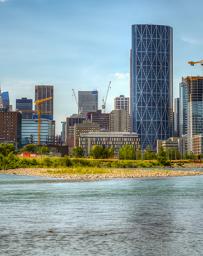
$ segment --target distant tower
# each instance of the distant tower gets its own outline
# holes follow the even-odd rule
[[[179,86],[180,104],[180,136],[188,134],[187,133],[187,129],[188,111],[188,86],[186,82],[183,77],[181,84],[180,82]]]
[[[126,110],[127,114],[129,114],[129,97],[125,97],[124,95],[120,95],[120,96],[115,98],[114,101],[114,110]]]
[[[22,114],[22,118],[25,119],[32,119],[33,115],[32,111],[33,107],[33,103],[32,99],[22,98],[20,99],[16,99],[16,110],[20,111]]]
[[[98,91],[96,90],[94,91],[78,91],[78,98],[79,112],[83,114],[85,114],[89,112],[96,112],[98,109]]]
[[[179,137],[180,135],[180,100],[179,98],[175,98],[174,101],[174,136]]]
[[[145,149],[149,144],[155,151],[158,139],[163,140],[167,139],[172,135],[173,123],[173,32],[172,27],[160,25],[132,25],[132,40],[131,63],[131,76],[130,80],[131,82],[130,97],[132,125],[132,131],[137,133],[140,138],[141,148]]]
[[[50,100],[42,104],[40,107],[42,113],[41,118],[50,119],[48,120],[53,120],[53,111],[54,93],[54,86],[50,85],[36,85],[35,88],[35,101],[40,99],[49,98],[47,97],[52,97],[52,100]],[[35,106],[35,110],[37,110],[37,107],[39,106]]]

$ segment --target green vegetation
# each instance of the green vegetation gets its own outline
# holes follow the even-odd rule
[[[84,152],[82,148],[83,147],[74,147],[72,151],[72,156],[77,158],[81,158],[84,157]]]
[[[127,145],[129,144],[122,146],[119,152],[119,159],[129,160],[133,160],[136,159],[136,153],[134,147],[131,145]]]
[[[98,145],[94,145],[96,146],[93,146],[91,150],[90,155],[91,156],[95,159],[106,159],[110,158],[114,156],[114,152],[113,148],[107,148],[103,146]]]
[[[25,146],[21,149],[21,152],[35,153],[36,154],[44,155],[49,153],[49,148],[46,146],[39,146],[35,144],[29,144]]]

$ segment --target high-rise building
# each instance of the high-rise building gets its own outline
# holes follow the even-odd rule
[[[92,122],[97,123],[100,125],[100,130],[103,131],[109,131],[110,119],[110,114],[108,113],[102,113],[102,111],[100,110],[95,111],[97,112],[91,112],[87,113],[86,117],[88,118],[86,119]]]
[[[14,112],[9,112],[5,111],[7,112],[0,112],[0,143],[12,143],[18,146],[21,144],[21,128],[22,118],[21,113],[13,111]]]
[[[32,119],[33,115],[32,111],[33,107],[33,101],[32,99],[22,98],[20,99],[16,99],[16,110],[21,112],[22,114],[22,118],[25,119]]]
[[[160,25],[144,25],[132,25],[132,40],[131,63],[131,73],[130,104],[132,123],[132,131],[137,133],[139,135],[142,149],[145,149],[149,144],[155,151],[156,147],[156,141],[159,139],[163,140],[168,138],[172,135],[173,123],[173,32],[172,27]]]
[[[98,91],[96,90],[94,91],[78,91],[78,101],[79,113],[81,113],[85,114],[89,112],[96,112],[98,109]]]
[[[125,109],[116,109],[118,110],[113,110],[110,114],[110,131],[115,132],[128,132],[130,130],[129,123],[129,115]]]
[[[114,101],[114,110],[126,110],[129,115],[129,97],[125,97],[124,95],[120,95],[120,96],[115,98]]]
[[[9,99],[9,92],[1,92],[1,88],[0,91],[0,109],[4,111],[9,111],[10,100]]]
[[[52,97],[52,99],[46,102],[45,102],[39,106],[36,105],[35,108],[35,110],[38,110],[38,107],[40,107],[41,113],[41,118],[50,119],[48,120],[53,120],[53,111],[54,93],[54,86],[50,85],[36,85],[35,88],[35,101],[38,100],[46,98]]]
[[[174,135],[175,137],[179,137],[180,135],[180,100],[179,98],[175,98],[174,101],[174,113],[173,111],[174,117]]]
[[[189,76],[189,77],[184,78],[184,82],[187,84],[188,88],[188,109],[187,128],[188,146],[188,150],[189,152],[193,151],[193,139],[194,135],[196,135],[203,134],[203,77],[193,77]]]
[[[188,87],[186,81],[185,82],[183,77],[181,84],[180,82],[179,87],[180,105],[180,136],[185,135],[187,134],[188,110]]]

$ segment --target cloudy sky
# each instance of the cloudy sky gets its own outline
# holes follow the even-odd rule
[[[3,90],[9,90],[11,101],[15,108],[15,98],[20,97],[34,97],[34,84],[53,84],[55,88],[55,118],[58,123],[57,129],[59,132],[60,122],[68,115],[78,111],[72,95],[72,87],[76,90],[86,90],[99,89],[100,106],[110,80],[112,81],[112,85],[107,106],[109,111],[113,106],[113,98],[121,94],[129,95],[129,51],[131,47],[131,25],[139,23],[161,24],[173,26],[174,32],[174,96],[178,97],[178,84],[182,76],[188,75],[203,74],[203,70],[200,66],[192,67],[187,64],[187,60],[196,60],[203,59],[203,31],[202,20],[203,0],[197,0],[141,0],[21,0],[0,0],[0,82]]]

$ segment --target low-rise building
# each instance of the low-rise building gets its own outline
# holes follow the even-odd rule
[[[0,110],[0,143],[12,143],[16,145],[16,147],[20,145],[21,143],[21,125],[22,117],[21,113],[15,111],[11,112],[1,112]]]
[[[193,136],[193,140],[192,147],[193,145],[192,151],[195,155],[199,155],[203,154],[203,134],[197,134],[199,135],[195,135]]]
[[[117,157],[118,156],[120,148],[124,145],[128,144],[134,146],[135,150],[139,148],[139,139],[137,134],[136,133],[124,132],[91,132],[87,133],[81,133],[80,136],[80,145],[83,149],[85,153],[85,155],[89,155],[92,147],[95,145],[100,145],[108,148],[112,147],[114,149],[114,153]]]

